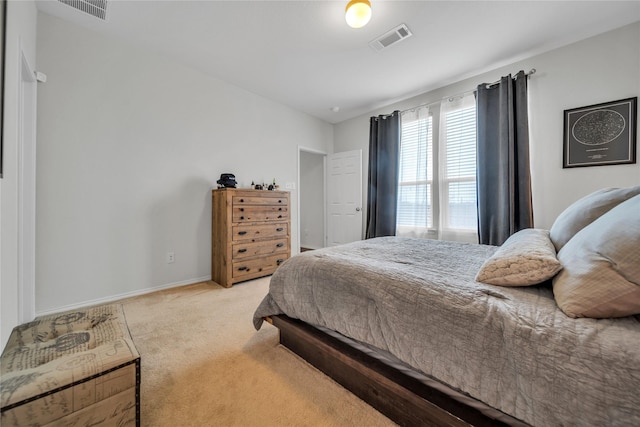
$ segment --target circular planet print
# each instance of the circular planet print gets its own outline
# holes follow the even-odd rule
[[[590,112],[577,119],[572,128],[572,135],[579,143],[590,146],[606,144],[614,140],[621,135],[626,126],[625,118],[619,113],[613,110],[604,109]]]

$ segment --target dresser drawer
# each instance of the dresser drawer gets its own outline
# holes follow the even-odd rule
[[[289,203],[286,197],[270,197],[272,193],[264,193],[264,195],[256,196],[236,196],[232,197],[232,202],[234,207],[244,205],[268,205],[285,206]]]
[[[287,253],[274,255],[256,259],[241,260],[233,262],[233,269],[232,276],[234,280],[253,277],[258,277],[270,274],[274,272],[278,266],[288,258]]]
[[[288,241],[287,237],[282,239],[277,239],[253,242],[239,243],[233,244],[232,256],[234,261],[255,256],[261,256],[288,252]]]
[[[249,241],[254,241],[267,238],[282,237],[287,237],[289,232],[288,227],[288,223],[270,223],[266,224],[258,224],[250,225],[242,224],[233,226],[233,234],[232,238],[233,242]]]
[[[235,223],[241,222],[272,221],[279,221],[288,220],[288,206],[255,206],[257,205],[238,206],[234,205],[232,212],[232,221]]]

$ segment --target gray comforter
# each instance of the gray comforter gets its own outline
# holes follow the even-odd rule
[[[541,285],[524,288],[508,288],[482,284],[473,280],[483,261],[496,251],[496,247],[429,240],[384,237],[304,253],[284,262],[272,277],[269,292],[255,312],[254,325],[259,329],[265,316],[281,314],[327,328],[390,353],[405,363],[451,387],[525,422],[537,426],[640,426],[640,322],[637,317],[614,319],[572,319],[563,314],[556,305],[550,285]]]

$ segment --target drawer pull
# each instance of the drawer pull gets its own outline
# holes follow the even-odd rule
[[[241,248],[243,249],[239,249],[238,252],[239,253],[243,253],[247,252],[247,249],[245,248]]]
[[[281,207],[277,210],[282,211],[282,208]]]
[[[240,201],[239,199],[240,203],[244,203],[244,199],[240,199]]]
[[[284,259],[278,259],[276,262],[278,266],[284,262]]]
[[[249,268],[245,266],[241,266],[243,267],[239,267],[238,270],[241,271],[249,271]]]
[[[278,218],[282,218],[282,215],[279,215]]]
[[[278,203],[282,203],[282,200],[278,200]]]
[[[244,220],[245,218],[246,217],[242,216],[241,215],[240,220]]]
[[[239,230],[238,235],[242,236],[247,234],[247,231],[240,231]]]
[[[275,230],[278,232],[280,232],[284,230],[282,229],[284,228],[280,227]]]
[[[243,212],[244,212],[244,208],[240,208],[240,211]]]
[[[284,245],[284,243],[279,243],[275,246],[279,247],[283,247]]]

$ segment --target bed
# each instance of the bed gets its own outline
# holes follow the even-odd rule
[[[576,425],[640,425],[640,395],[637,391],[640,378],[640,266],[640,217],[640,189],[605,189],[561,214],[551,230],[522,229],[500,247],[408,238],[382,237],[304,253],[287,260],[272,276],[269,292],[254,314],[254,325],[258,330],[265,319],[280,328],[281,342],[401,425],[533,425],[537,426]],[[597,268],[597,275],[584,266],[591,259]],[[598,280],[585,280],[585,274]]]

